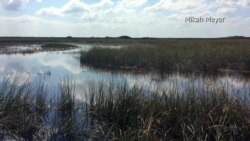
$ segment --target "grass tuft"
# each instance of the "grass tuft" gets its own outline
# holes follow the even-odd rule
[[[58,43],[48,43],[41,46],[42,49],[64,49],[75,48],[78,46],[70,44]]]

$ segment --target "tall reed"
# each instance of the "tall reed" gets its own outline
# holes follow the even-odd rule
[[[249,104],[241,101],[247,100],[235,93],[230,96],[225,88],[215,88],[212,90],[203,90],[197,91],[192,88],[188,91],[181,93],[174,89],[168,92],[145,91],[145,90],[136,86],[129,88],[126,82],[122,84],[103,84],[92,90],[94,91],[90,101],[90,106],[91,116],[95,122],[96,129],[95,134],[97,136],[107,140],[113,140],[117,139],[122,140],[245,140],[249,138]],[[246,96],[247,97],[248,101],[250,96]]]
[[[48,100],[47,96],[47,92],[43,84],[34,85],[29,82],[20,83],[17,79],[14,83],[9,80],[3,81],[0,85],[0,138],[22,140],[72,140],[85,140],[89,139],[96,140],[246,140],[250,138],[250,123],[249,119],[250,115],[249,94],[247,93],[241,95],[237,91],[233,91],[229,94],[227,87],[219,87],[215,85],[211,85],[211,89],[201,87],[195,88],[191,86],[185,91],[180,91],[174,86],[167,91],[152,90],[138,85],[130,85],[125,80],[120,82],[110,81],[93,82],[83,86],[85,90],[77,93],[86,96],[84,101],[77,99],[74,82],[69,79],[65,79],[59,84],[57,96],[54,100]],[[191,81],[188,83],[195,83]]]
[[[250,71],[250,46],[249,48],[250,40],[221,40],[182,40],[174,41],[176,40],[154,42],[153,44],[131,44],[121,48],[93,48],[87,52],[83,52],[80,59],[83,65],[88,65],[99,68],[109,68],[124,69],[129,68],[149,70],[168,71],[189,71],[193,72],[195,71],[207,73],[212,73],[217,72],[220,70],[228,69],[238,71],[243,71],[245,72]]]

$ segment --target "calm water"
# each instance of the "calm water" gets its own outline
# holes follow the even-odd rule
[[[130,86],[136,85],[141,86],[145,86],[146,89],[151,90],[155,89],[160,90],[170,91],[175,88],[176,88],[181,92],[187,91],[191,88],[195,88],[196,91],[208,90],[215,87],[219,88],[224,87],[230,92],[236,92],[242,94],[250,94],[250,82],[244,76],[238,75],[233,75],[229,76],[225,75],[218,77],[214,78],[210,77],[203,77],[195,75],[184,75],[177,73],[170,74],[164,75],[160,75],[156,73],[142,73],[140,74],[136,73],[109,72],[92,69],[86,66],[81,66],[79,59],[79,50],[87,50],[91,48],[91,45],[80,45],[82,49],[75,49],[66,51],[46,52],[40,52],[29,54],[0,54],[0,81],[7,78],[11,81],[15,76],[18,76],[19,80],[25,81],[36,82],[40,80],[43,80],[51,94],[56,93],[59,81],[66,77],[68,77],[74,81],[76,88],[78,92],[82,90],[88,83],[93,82],[114,80],[118,82],[119,81],[126,80]],[[33,45],[31,46],[24,46],[20,49],[29,49],[35,46],[39,51],[39,46]],[[85,97],[81,95],[77,95],[77,98],[82,99]]]

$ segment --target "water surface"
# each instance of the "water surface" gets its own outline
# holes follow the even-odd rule
[[[36,82],[42,80],[49,91],[51,96],[56,93],[60,80],[67,77],[74,81],[76,88],[76,93],[78,93],[84,89],[90,82],[107,81],[113,80],[117,83],[121,81],[127,81],[129,86],[135,86],[133,85],[143,86],[148,90],[170,91],[176,89],[181,93],[183,93],[192,89],[203,92],[205,88],[206,92],[211,89],[224,87],[229,93],[250,94],[250,82],[243,76],[239,74],[237,75],[227,75],[212,77],[208,76],[206,77],[193,74],[191,75],[186,75],[178,73],[164,74],[164,75],[152,72],[150,73],[136,73],[114,72],[96,70],[80,64],[79,57],[79,50],[88,50],[94,46],[82,44],[80,49],[73,49],[64,51],[44,52],[39,51],[40,49],[38,45],[25,46],[19,47],[11,47],[15,49],[15,53],[9,53],[9,52],[0,54],[0,80],[6,79],[12,80],[12,78],[18,76],[19,79],[23,81]],[[27,54],[19,53],[17,52],[20,50],[30,49],[31,48],[35,48],[36,52]],[[84,96],[79,94],[76,98],[84,99]]]

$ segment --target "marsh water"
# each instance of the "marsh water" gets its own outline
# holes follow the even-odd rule
[[[6,79],[12,80],[16,76],[20,81],[37,82],[42,80],[52,96],[57,90],[60,81],[66,77],[73,80],[77,91],[82,91],[83,88],[91,82],[105,81],[109,81],[113,80],[115,83],[121,81],[126,81],[131,87],[135,85],[142,86],[146,89],[151,90],[168,91],[175,87],[181,92],[187,91],[191,88],[197,90],[208,89],[216,87],[220,88],[223,87],[229,92],[236,92],[243,95],[250,93],[250,81],[246,76],[239,74],[235,74],[227,75],[227,74],[215,76],[206,76],[194,74],[183,74],[178,72],[165,74],[160,74],[156,72],[142,72],[144,73],[135,72],[137,73],[120,71],[109,71],[91,68],[80,63],[80,59],[79,58],[81,49],[86,51],[93,47],[92,45],[82,44],[81,43],[80,48],[63,51],[41,51],[40,45],[24,45],[9,47],[5,50],[1,50],[0,59],[0,81]],[[75,96],[79,99],[84,99],[83,95],[78,94]],[[29,53],[23,53],[29,50],[35,50],[35,52]],[[112,47],[121,47],[119,46],[110,46]],[[104,47],[110,47],[108,46],[101,46]]]

